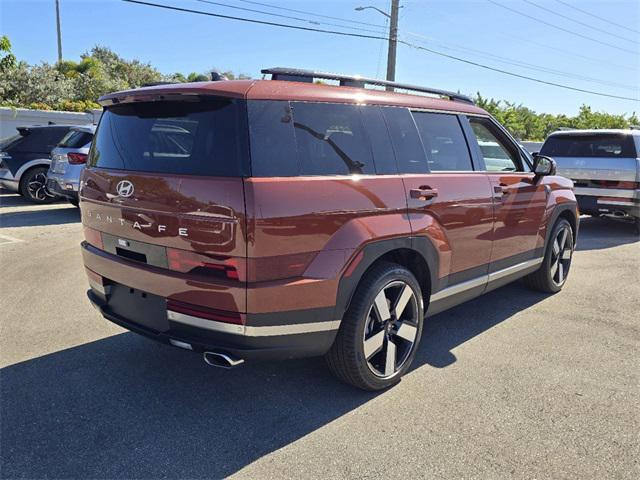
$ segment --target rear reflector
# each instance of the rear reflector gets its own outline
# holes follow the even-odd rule
[[[85,164],[89,155],[82,153],[68,153],[67,155],[69,164],[77,165],[80,164]]]
[[[104,280],[102,276],[92,271],[87,268],[85,268],[89,283],[92,289],[95,290],[104,295],[108,294],[107,288],[104,284]]]
[[[172,311],[205,319],[239,325],[244,325],[244,317],[239,313],[222,311],[169,299],[167,302],[167,309]]]
[[[84,235],[87,242],[93,246],[99,249],[103,250],[104,248],[102,237],[100,232],[94,229],[88,227],[84,227]]]

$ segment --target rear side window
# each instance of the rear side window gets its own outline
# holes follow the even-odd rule
[[[249,101],[248,106],[248,115],[250,132],[252,176],[262,177],[295,176],[299,174],[299,170],[292,114],[288,101]]]
[[[469,150],[461,126],[457,117],[450,114],[440,114],[421,112],[413,112],[415,121],[427,154],[429,170],[434,171],[473,171]]]
[[[632,135],[600,134],[594,135],[555,135],[548,137],[541,149],[541,154],[553,157],[596,157],[600,158],[605,157],[616,158],[620,157],[635,158],[636,154]]]
[[[75,130],[71,130],[66,134],[58,144],[58,147],[67,148],[80,148],[84,147],[91,142],[93,136],[91,133],[82,131]]]
[[[295,132],[301,175],[334,175],[357,174],[371,174],[375,172],[370,144],[363,125],[361,116],[357,106],[350,105],[292,102]]]
[[[382,107],[382,111],[385,119],[397,161],[398,167],[400,173],[425,173],[428,171],[427,166],[427,162],[424,149],[413,118],[409,110],[405,108],[387,107]]]
[[[93,166],[134,171],[207,176],[245,176],[249,174],[247,149],[248,143],[245,103],[239,100],[215,97],[205,97],[195,101],[144,102],[119,105],[108,108],[103,114],[95,136],[89,164]]]

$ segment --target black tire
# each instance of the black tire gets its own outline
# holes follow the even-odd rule
[[[74,198],[75,199],[67,198],[68,202],[75,207],[79,208],[79,200]]]
[[[574,242],[573,231],[569,222],[566,219],[562,218],[556,222],[551,233],[543,261],[539,269],[524,278],[525,284],[532,289],[548,293],[556,293],[560,291],[566,281],[569,271],[573,254]],[[567,234],[562,243],[563,234]]]
[[[59,199],[59,197],[48,192],[46,188],[46,176],[48,171],[48,167],[33,167],[22,174],[19,186],[20,194],[26,199],[34,203],[41,204],[50,203]]]
[[[384,389],[399,382],[400,378],[410,367],[416,353],[422,332],[424,314],[421,288],[413,273],[398,264],[384,262],[374,266],[362,279],[342,320],[340,328],[333,346],[326,355],[327,364],[334,375],[344,382],[364,390],[373,391]],[[381,321],[388,314],[390,319]],[[369,350],[365,356],[365,349]]]

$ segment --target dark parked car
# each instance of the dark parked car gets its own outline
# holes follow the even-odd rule
[[[202,354],[208,364],[229,367],[254,359],[325,355],[330,369],[344,382],[373,391],[393,385],[411,366],[422,332],[424,318],[523,277],[532,288],[551,293],[560,291],[567,278],[578,229],[578,216],[571,181],[554,175],[554,160],[539,156],[534,161],[488,113],[460,94],[388,82],[297,70],[271,69],[272,79],[166,85],[110,94],[100,99],[104,109],[83,176],[79,200],[86,239],[81,249],[90,284],[89,299],[107,319],[155,340]],[[370,85],[414,91],[416,95],[364,88]],[[315,79],[338,80],[342,86],[314,84]]]
[[[46,188],[46,176],[51,162],[50,152],[70,130],[71,126],[52,125],[45,126],[19,127],[16,135],[2,141],[0,145],[0,186],[20,194],[35,203],[45,203],[58,199],[56,195],[49,192]]]

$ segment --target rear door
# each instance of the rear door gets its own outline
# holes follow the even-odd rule
[[[536,248],[539,239],[545,232],[541,229],[547,201],[547,192],[543,183],[538,181],[522,156],[518,147],[491,119],[483,117],[469,117],[472,147],[476,149],[477,155],[483,163],[490,181],[494,197],[495,221],[493,232],[493,249],[491,257],[492,272],[543,255]]]
[[[385,116],[389,127],[406,191],[410,223],[414,235],[427,237],[434,243],[440,255],[438,290],[457,283],[480,278],[487,273],[491,253],[493,216],[490,186],[486,174],[475,170],[458,116],[453,114],[414,111],[413,116],[409,110],[397,108],[384,108]],[[478,288],[482,289],[485,285],[480,282]],[[470,296],[478,292],[469,291]]]
[[[177,300],[205,304],[224,310],[244,311],[246,304],[244,265],[246,254],[243,177],[248,175],[246,113],[244,101],[217,97],[203,97],[198,100],[127,103],[107,108],[103,114],[92,145],[88,166],[84,171],[81,193],[81,206],[83,225],[101,232],[104,250],[128,260],[153,267],[166,268],[188,275],[190,288],[172,292],[164,291],[161,285],[140,285],[142,289],[153,288],[158,295],[173,295]],[[123,278],[117,280],[128,285],[136,278]],[[212,289],[211,283],[221,285]],[[112,274],[121,275],[115,268]],[[209,292],[202,296],[203,289]]]

